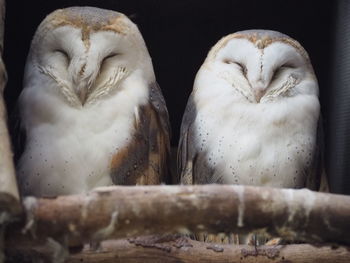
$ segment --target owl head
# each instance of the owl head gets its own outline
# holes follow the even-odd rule
[[[136,25],[129,20],[125,15],[117,12],[91,7],[72,7],[54,11],[45,18],[38,28],[33,39],[26,66],[24,82],[30,86],[36,87],[39,85],[31,85],[31,80],[42,79],[44,74],[48,82],[52,82],[56,85],[44,85],[48,89],[57,86],[55,90],[45,92],[59,92],[70,106],[79,107],[91,104],[112,92],[125,79],[135,74],[141,75],[142,79],[149,83],[155,80],[152,63],[143,39]]]
[[[299,94],[308,94],[318,96],[318,87],[317,82],[308,54],[298,42],[288,36],[278,32],[265,30],[248,30],[231,34],[221,39],[210,51],[204,63],[198,73],[195,83],[194,90],[200,89],[215,89],[210,92],[217,92],[224,96],[232,96],[233,92],[237,101],[249,103],[266,103],[279,101],[282,98],[295,96]],[[210,85],[206,85],[209,81]]]

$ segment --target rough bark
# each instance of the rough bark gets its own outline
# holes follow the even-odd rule
[[[159,242],[152,237],[147,240],[144,237],[131,240],[124,240],[109,241],[102,243],[102,247],[101,251],[86,251],[76,254],[72,254],[66,262],[69,263],[75,263],[82,262],[87,263],[94,262],[98,263],[117,262],[129,263],[136,262],[150,263],[163,262],[186,262],[190,263],[199,262],[204,262],[249,263],[257,262],[262,263],[317,263],[321,262],[344,263],[350,262],[350,248],[342,247],[333,248],[329,246],[320,246],[318,247],[307,244],[290,245],[282,246],[260,246],[256,249],[252,246],[242,245],[238,246],[227,244],[214,244],[195,241],[182,237],[169,241],[166,238]]]
[[[76,245],[93,240],[100,240],[156,234],[177,233],[183,234],[201,231],[211,233],[242,233],[254,231],[258,231],[267,233],[274,237],[279,236],[286,240],[299,240],[319,243],[328,242],[346,245],[350,245],[350,197],[346,196],[313,192],[308,190],[279,189],[231,185],[203,185],[199,186],[120,186],[100,188],[86,195],[61,196],[53,199],[43,199],[27,198],[25,202],[27,209],[27,230],[27,234],[22,235],[19,229],[24,226],[13,225],[9,231],[6,246],[25,246],[34,241],[31,237],[35,236],[37,240],[45,240],[48,236],[58,240],[64,237],[72,245]]]
[[[19,212],[19,203],[18,201],[19,197],[16,180],[14,166],[13,162],[13,158],[6,121],[7,121],[6,110],[4,103],[3,94],[7,79],[5,67],[2,59],[3,49],[4,24],[5,6],[5,0],[0,0],[0,212],[6,211],[11,213],[11,214]]]
[[[69,263],[76,263],[80,262],[89,263],[94,263],[121,262],[126,263],[141,262],[145,263],[182,262],[204,262],[251,263],[255,262],[264,263],[317,263],[321,262],[344,263],[350,262],[350,247],[315,246],[308,244],[298,244],[271,246],[259,246],[257,247],[246,245],[218,244],[195,241],[185,237],[177,235],[163,235],[161,236],[147,236],[129,239],[111,240],[102,242],[99,249],[94,251],[87,246],[82,250],[71,254],[64,262]],[[8,254],[7,263],[24,262],[53,262],[52,258],[52,246],[47,246],[39,249],[13,250]]]

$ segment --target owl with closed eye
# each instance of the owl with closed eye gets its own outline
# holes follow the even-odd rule
[[[182,121],[178,153],[179,182],[183,184],[208,184],[213,183],[277,187],[282,188],[303,188],[318,189],[322,172],[321,153],[321,142],[320,105],[318,97],[318,84],[314,71],[307,53],[297,41],[279,32],[264,30],[248,30],[225,36],[212,48],[196,76],[193,88]],[[234,243],[248,243],[247,236],[241,236]],[[259,236],[260,243],[265,243],[265,236]]]
[[[179,181],[184,184],[207,184],[212,183],[263,186],[286,188],[318,188],[322,167],[321,163],[320,110],[318,83],[307,52],[297,41],[279,32],[264,30],[248,30],[225,36],[212,48],[196,76],[192,93],[187,104],[182,123],[178,155]]]
[[[21,190],[24,195],[47,196],[82,193],[95,187],[116,184],[130,185],[139,184],[158,184],[167,181],[167,163],[169,155],[169,126],[167,109],[160,89],[156,82],[151,59],[143,39],[136,25],[121,13],[92,7],[71,7],[64,9],[56,10],[45,18],[38,28],[33,39],[25,68],[24,87],[19,99],[19,112],[22,129],[25,135],[24,149],[17,166],[17,172]]]

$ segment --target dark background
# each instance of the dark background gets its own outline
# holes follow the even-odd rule
[[[267,29],[280,31],[298,40],[308,52],[319,81],[321,103],[326,142],[326,148],[337,143],[329,142],[329,135],[332,128],[330,122],[330,111],[334,116],[339,115],[336,110],[329,110],[333,104],[336,108],[337,101],[331,99],[332,81],[332,74],[334,68],[335,32],[342,33],[335,30],[337,14],[348,5],[346,0],[333,1],[277,0],[219,0],[215,1],[203,0],[121,0],[42,0],[22,1],[8,0],[5,27],[5,47],[4,58],[8,73],[8,83],[5,94],[9,115],[13,112],[17,98],[22,88],[22,78],[24,65],[31,39],[39,23],[53,10],[70,6],[94,6],[119,11],[129,16],[138,26],[145,40],[152,58],[157,80],[160,85],[167,103],[172,129],[172,145],[176,147],[179,136],[179,131],[182,117],[188,97],[191,91],[195,75],[210,49],[221,37],[240,30],[253,29]],[[340,166],[336,162],[340,159],[336,156],[330,161],[342,168],[338,177],[343,179],[347,171],[344,164],[350,165],[348,161],[341,161]],[[344,8],[336,8],[339,1],[344,3]],[[344,180],[340,179],[336,184],[341,186]],[[344,156],[344,150],[340,149],[339,156]],[[350,193],[350,179],[348,179],[348,193]],[[330,158],[326,155],[326,164]],[[337,192],[346,192],[342,189]],[[339,141],[340,146],[344,141]],[[335,152],[331,146],[331,152]]]

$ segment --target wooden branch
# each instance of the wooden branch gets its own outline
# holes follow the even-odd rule
[[[11,215],[17,215],[20,211],[19,197],[15,175],[15,171],[13,162],[13,158],[6,121],[7,119],[3,96],[3,91],[7,81],[6,70],[2,59],[3,49],[4,24],[5,10],[5,0],[0,0],[0,212],[6,212]]]
[[[38,240],[50,237],[56,239],[67,238],[72,245],[88,241],[166,233],[176,233],[207,232],[211,233],[226,232],[239,233],[255,231],[265,232],[273,236],[279,236],[286,240],[301,240],[309,242],[329,242],[350,245],[350,197],[346,196],[313,192],[308,190],[279,189],[231,185],[202,185],[200,186],[126,186],[104,187],[85,195],[62,196],[52,199],[44,199],[26,198],[25,203],[31,208],[27,210],[27,216],[33,219],[30,234],[22,235],[19,230],[24,226],[13,225],[9,231],[5,246],[20,246],[21,243],[27,245],[34,240],[30,236],[35,236]]]
[[[350,262],[350,248],[342,247],[333,248],[328,246],[313,246],[308,244],[304,244],[280,246],[259,246],[256,250],[254,246],[225,244],[214,244],[195,241],[182,237],[170,241],[166,239],[159,243],[153,236],[148,238],[143,237],[132,240],[119,240],[102,242],[102,251],[97,252],[91,251],[86,251],[76,254],[72,254],[65,263],[78,263],[82,262],[86,263],[115,262],[131,263],[138,262],[149,263],[162,262],[181,262],[186,263],[204,262],[251,263],[255,262],[264,263],[317,263],[321,262],[344,263]]]
[[[3,97],[3,93],[7,80],[7,76],[5,66],[2,59],[3,49],[4,30],[5,8],[5,0],[0,0],[0,262],[4,261],[3,249],[4,247],[3,233],[6,225],[17,217],[22,212],[19,200],[19,196],[15,174],[15,171],[13,162],[13,158],[6,121],[7,121],[7,116]]]
[[[255,262],[264,263],[317,263],[321,262],[344,263],[350,262],[350,247],[346,247],[316,246],[308,244],[295,244],[272,246],[260,246],[256,247],[247,245],[219,244],[195,241],[180,235],[158,235],[156,236],[146,236],[135,238],[103,241],[98,250],[91,250],[87,244],[83,250],[66,255],[68,257],[60,261],[68,263],[96,263],[119,262],[128,263],[141,262],[145,263],[166,262],[181,262],[185,263],[200,262],[229,262],[251,263]],[[52,250],[52,246],[21,249],[13,248],[7,250],[7,263],[26,262],[54,262],[53,258],[56,251]]]

